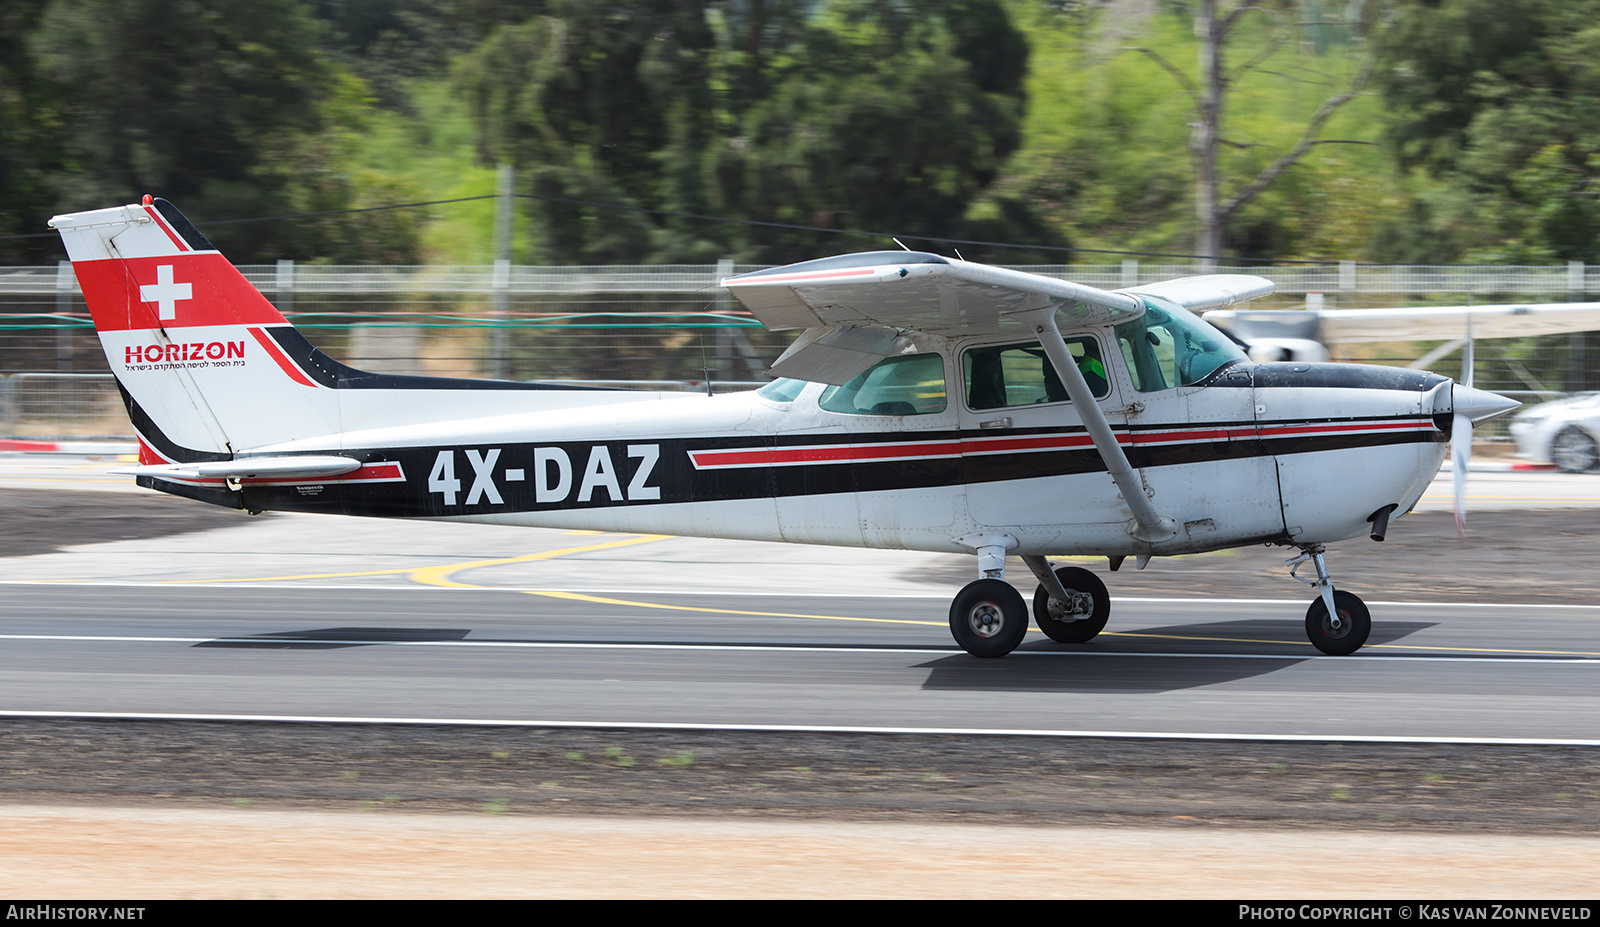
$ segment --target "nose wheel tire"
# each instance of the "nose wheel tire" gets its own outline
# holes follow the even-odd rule
[[[1082,643],[1090,640],[1100,633],[1107,624],[1110,610],[1110,597],[1105,585],[1094,573],[1081,568],[1067,567],[1054,571],[1069,595],[1069,601],[1065,603],[1055,600],[1041,583],[1033,596],[1033,615],[1038,628],[1054,641],[1064,643]]]
[[[1556,435],[1552,442],[1550,454],[1552,462],[1564,472],[1584,472],[1600,468],[1600,444],[1586,432],[1574,426],[1569,426]]]
[[[1008,584],[997,579],[980,579],[965,586],[955,598],[950,609],[950,628],[957,643],[970,654],[980,657],[999,657],[1008,654],[1022,642],[1028,628],[1028,611],[1021,594]]]
[[[1313,601],[1306,615],[1306,632],[1311,643],[1321,652],[1330,655],[1349,655],[1365,644],[1371,629],[1370,612],[1359,597],[1349,592],[1334,590],[1333,597],[1339,620],[1337,627],[1329,617],[1326,606],[1320,597]]]

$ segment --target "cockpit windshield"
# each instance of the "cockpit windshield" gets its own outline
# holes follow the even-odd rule
[[[1241,349],[1219,331],[1188,311],[1171,303],[1158,306],[1147,299],[1147,310],[1139,319],[1116,326],[1115,332],[1136,391],[1150,392],[1197,384],[1225,365],[1248,359]]]

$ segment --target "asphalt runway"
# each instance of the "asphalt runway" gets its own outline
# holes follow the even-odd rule
[[[1121,601],[1114,630],[1088,646],[1034,640],[1003,660],[977,660],[955,650],[939,617],[943,600],[726,596],[545,595],[495,591],[70,586],[8,588],[0,690],[8,711],[543,722],[595,725],[732,725],[990,731],[1006,730],[1355,738],[1539,739],[1600,741],[1600,626],[1595,609],[1405,607],[1386,614],[1362,655],[1324,658],[1299,639],[1298,603]]]
[[[182,506],[209,519],[190,531],[69,546],[0,561],[0,712],[335,718],[575,724],[1099,733],[1199,736],[1600,742],[1600,607],[1588,594],[1486,598],[1410,586],[1399,602],[1364,587],[1376,623],[1370,644],[1355,657],[1323,658],[1305,640],[1302,622],[1310,591],[1287,578],[1281,549],[1175,560],[1163,589],[1157,572],[1105,574],[1116,602],[1108,632],[1087,646],[1056,645],[1036,633],[1010,658],[978,661],[956,650],[945,623],[949,597],[968,579],[969,557],[435,523],[397,523],[305,515],[232,517],[184,500],[122,494],[89,496],[105,505]],[[1503,498],[1552,497],[1569,508],[1600,495],[1600,480],[1551,474],[1484,474]],[[1554,537],[1543,559],[1547,585],[1588,573],[1589,538],[1565,541],[1571,563]],[[51,488],[105,489],[94,461],[72,470],[56,462]],[[1500,542],[1492,535],[1460,548],[1426,545],[1438,557],[1493,556]],[[1394,557],[1399,548],[1366,544],[1369,558]],[[0,468],[0,485],[30,479]]]

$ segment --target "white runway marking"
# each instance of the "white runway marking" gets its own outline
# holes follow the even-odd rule
[[[1544,746],[1600,746],[1600,739],[1513,738],[1262,733],[1180,732],[1109,730],[942,728],[926,727],[738,724],[682,722],[616,722],[575,720],[538,720],[286,715],[50,711],[0,710],[0,718],[64,718],[117,720],[238,721],[271,723],[432,725],[543,728],[581,728],[623,730],[911,734],[970,736],[989,735],[1015,737],[1098,738],[1206,741],[1268,741],[1330,743],[1463,744]]]
[[[208,644],[266,649],[291,649],[297,647],[374,647],[587,650],[628,650],[637,651],[921,655],[949,656],[964,653],[959,647],[931,647],[598,642],[566,642],[499,640],[445,640],[429,641],[272,637],[161,637],[92,635],[0,634],[0,640],[33,641]],[[1169,652],[1018,650],[1011,655],[1018,657],[1207,659],[1378,662],[1582,664],[1600,666],[1600,657],[1508,657],[1431,655],[1368,654],[1341,656],[1305,653],[1186,653]]]
[[[414,584],[339,584],[211,582],[207,581],[118,581],[0,580],[0,585],[186,589],[254,589],[332,591],[387,591],[469,593],[569,593],[603,595],[777,598],[782,599],[917,600],[950,601],[958,590],[924,593],[874,593],[780,592],[662,589],[630,589],[609,587],[513,586],[426,586]],[[1504,609],[1600,610],[1600,603],[1508,603],[1429,601],[1386,601],[1368,600],[1368,607]],[[1113,604],[1272,605],[1304,606],[1311,600],[1307,597],[1289,599],[1170,597],[1137,597],[1112,595]]]

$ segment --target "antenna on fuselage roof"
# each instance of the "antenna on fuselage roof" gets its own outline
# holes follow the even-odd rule
[[[904,250],[908,252],[912,250],[897,238],[892,236],[892,240]]]
[[[700,345],[702,353],[703,372],[706,394],[709,399],[713,394],[712,381],[709,372],[709,362],[706,353],[704,341],[704,332],[702,331],[699,337]]]

